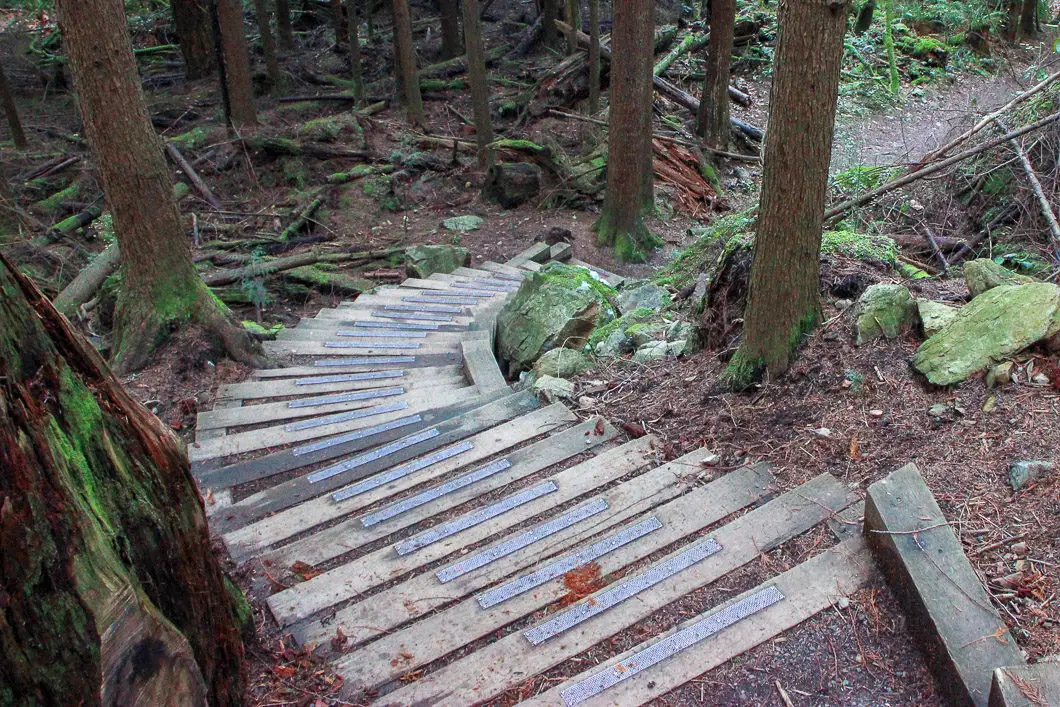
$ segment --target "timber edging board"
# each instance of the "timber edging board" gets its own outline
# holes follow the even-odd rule
[[[1020,665],[996,669],[993,674],[993,679],[989,700],[989,707],[1036,707],[1060,705],[1060,663],[1048,662],[1031,665]]]
[[[960,543],[914,464],[909,464],[868,487],[865,509],[865,536],[888,580],[909,616],[927,659],[949,701],[954,705],[987,707],[993,672],[997,667],[1022,665],[1025,661],[963,551]]]

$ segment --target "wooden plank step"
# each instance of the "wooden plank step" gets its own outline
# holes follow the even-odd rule
[[[526,263],[533,263],[538,264],[548,262],[550,256],[551,248],[549,244],[542,242],[536,242],[509,260],[505,263],[511,267],[524,267]]]
[[[549,260],[565,262],[570,260],[573,256],[573,248],[570,243],[558,242],[550,246]]]
[[[507,294],[517,291],[519,287],[519,283],[515,281],[496,277],[497,273],[487,272],[483,275],[471,277],[457,275],[436,273],[431,275],[428,280],[446,283],[449,287],[469,288],[474,289],[483,288]]]
[[[415,432],[434,427],[439,428],[439,436],[409,449],[408,453],[423,453],[451,441],[530,412],[540,407],[537,399],[527,392],[509,394],[495,394],[482,401],[472,401],[428,411],[411,414],[394,422],[337,436],[324,440],[225,465],[216,460],[201,461],[192,463],[192,471],[200,485],[211,488],[225,488],[304,468],[394,441]],[[235,523],[235,511],[226,522]]]
[[[464,371],[468,379],[482,391],[486,393],[508,388],[508,384],[501,372],[497,361],[494,355],[490,340],[477,339],[461,342],[461,349],[463,354],[465,365]]]
[[[370,407],[384,403],[405,401],[410,407],[417,404],[421,405],[439,391],[448,391],[469,387],[467,380],[461,375],[435,379],[428,388],[410,390],[398,385],[389,387],[327,394],[295,400],[260,404],[231,409],[218,409],[197,414],[197,429],[222,429],[320,416]]]
[[[616,287],[626,280],[624,277],[608,271],[604,269],[575,258],[569,259],[569,264],[586,268],[594,272],[605,282],[613,287]]]
[[[400,555],[389,546],[332,569],[292,588],[273,595],[268,602],[274,616],[281,625],[287,625],[307,618],[321,610],[348,599],[477,543],[493,537],[556,506],[579,497],[628,474],[650,465],[654,455],[652,438],[646,436],[560,472],[550,478],[557,490],[520,505],[486,522],[472,526],[409,554]]]
[[[360,296],[354,301],[340,303],[336,309],[340,311],[361,310],[377,310],[395,312],[447,314],[457,316],[473,316],[475,308],[483,305],[482,298],[462,297],[455,298],[464,301],[452,302],[424,301],[430,299],[428,296],[400,289],[396,289],[378,294]]]
[[[459,341],[470,337],[468,330],[447,332],[376,329],[360,327],[331,326],[300,327],[285,330],[276,337],[276,341],[333,341],[386,347],[393,344],[416,343],[420,345]]]
[[[540,271],[543,266],[542,264],[532,261],[526,261],[521,263],[520,263],[519,267],[530,272],[536,272]]]
[[[693,566],[638,594],[634,601],[624,601],[579,624],[576,629],[562,633],[562,639],[554,639],[532,647],[521,632],[510,634],[386,696],[380,703],[396,704],[464,705],[492,698],[506,689],[577,655],[688,593],[711,583],[757,558],[760,554],[809,529],[856,500],[851,490],[830,475],[824,474],[740,517],[698,542],[716,541],[722,548]],[[668,562],[692,546],[684,546],[633,577],[641,576]],[[589,605],[602,592],[598,592],[572,606]]]
[[[550,705],[642,705],[659,697],[829,608],[867,584],[872,567],[871,556],[862,538],[855,538],[842,543],[678,626],[553,687],[522,704],[528,707]]]
[[[279,356],[328,356],[341,357],[354,355],[375,357],[413,355],[454,352],[459,351],[459,340],[402,342],[398,341],[360,341],[355,339],[341,340],[335,339],[313,341],[281,340],[263,342],[265,352],[270,355]]]
[[[456,442],[458,452],[449,457],[438,453],[453,446],[438,448],[396,464],[373,465],[374,474],[347,475],[324,493],[278,511],[258,521],[224,534],[223,538],[233,558],[238,560],[264,551],[268,548],[322,524],[351,515],[391,496],[466,466],[475,464],[510,449],[526,439],[556,431],[577,420],[563,405],[553,405],[521,416]],[[270,558],[279,565],[286,563],[286,557],[297,555],[288,564],[298,560],[315,565],[347,552],[357,546],[356,539],[365,529],[359,521],[323,530],[271,553]],[[361,479],[376,484],[392,471],[404,472],[404,464],[410,464],[415,471],[404,476],[396,476],[389,482],[341,502],[335,502],[329,492]],[[614,431],[610,429],[593,441],[594,445],[615,437]],[[589,448],[584,435],[578,442],[582,451]],[[558,433],[560,442],[569,441],[570,434]],[[421,469],[415,468],[433,457],[437,460]],[[298,481],[289,483],[293,489],[306,484]]]
[[[434,575],[422,575],[339,612],[325,627],[318,620],[294,634],[303,641],[327,645],[326,639],[340,628],[353,644],[384,631],[387,635],[362,650],[341,655],[336,666],[352,692],[371,690],[525,617],[559,599],[567,592],[561,567],[558,575],[505,601],[484,608],[480,603],[485,593],[433,614],[429,612],[450,600],[462,598],[496,580],[519,570],[554,563],[557,555],[598,533],[604,524],[638,518],[614,532],[615,524],[605,532],[614,536],[656,519],[658,528],[595,558],[602,576],[609,576],[684,537],[695,533],[758,500],[767,491],[772,478],[764,464],[755,468],[745,467],[677,499],[648,511],[645,504],[628,505],[612,504],[614,512],[588,529],[578,529],[560,544],[550,539],[549,547],[493,563],[480,570],[439,586]],[[673,475],[686,472],[687,463],[696,463],[710,453],[700,450],[648,473],[657,476],[670,475],[670,489],[679,492]],[[415,618],[423,619],[395,633],[389,629]],[[627,487],[647,474],[614,489],[622,489],[629,498],[637,498]],[[368,615],[373,618],[368,625],[354,623]],[[393,661],[404,653],[415,655],[412,659]]]
[[[482,268],[496,276],[517,282],[521,282],[528,275],[527,271],[521,269],[510,265],[498,263],[491,261],[487,261],[482,264]]]
[[[269,369],[257,369],[251,373],[250,380],[266,380],[346,373],[392,370],[406,370],[422,368],[438,368],[463,364],[462,356],[454,352],[441,354],[420,354],[382,357],[362,356],[353,356],[345,357],[349,361],[341,361],[325,359],[318,363]]]
[[[429,385],[434,381],[452,379],[464,376],[462,367],[448,365],[447,367],[332,374],[313,375],[282,379],[273,379],[222,385],[218,392],[218,399],[240,399],[246,401],[274,398],[309,396],[331,393],[389,387],[397,384],[411,391]]]
[[[909,464],[870,486],[867,492],[865,511],[865,535],[898,598],[911,618],[910,625],[916,633],[941,686],[954,704],[988,705],[993,669],[1024,664],[1025,660],[964,553],[962,546],[914,464]]]
[[[418,398],[415,405],[403,401],[395,403],[384,403],[358,411],[337,414],[345,417],[327,417],[312,421],[312,426],[296,423],[266,427],[251,431],[229,434],[224,437],[193,444],[189,450],[189,458],[194,461],[226,457],[253,451],[332,436],[382,424],[426,410],[441,408],[479,399],[481,393],[474,386],[446,391],[440,391],[436,394]]]
[[[343,307],[339,308],[320,310],[314,320],[333,320],[341,323],[345,326],[356,326],[355,322],[361,321],[368,322],[433,323],[446,325],[467,327],[473,320],[473,315],[469,312],[458,314],[396,310],[388,310],[383,307],[368,308]]]

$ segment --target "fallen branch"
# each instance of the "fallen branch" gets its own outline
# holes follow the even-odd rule
[[[310,156],[325,159],[347,157],[364,158],[369,154],[365,151],[335,149],[301,142],[287,138],[254,136],[246,139],[246,143],[250,148],[261,149],[271,154],[286,156]]]
[[[664,75],[674,61],[686,53],[699,49],[707,45],[709,41],[710,33],[706,32],[698,35],[692,34],[687,35],[679,42],[656,63],[653,68],[653,75],[658,76]]]
[[[1031,185],[1039,204],[1041,213],[1048,223],[1050,228],[1055,254],[1060,259],[1060,226],[1040,182],[1026,153],[1022,146],[1015,138],[1010,141],[1018,156],[1028,180]],[[997,124],[1004,130],[1009,130],[1000,119],[996,119]]]
[[[118,245],[116,241],[111,244],[80,271],[76,277],[54,299],[53,304],[58,311],[68,318],[73,318],[83,304],[91,300],[108,277],[116,271],[120,263],[120,254]]]
[[[221,209],[221,203],[197,173],[191,166],[172,142],[166,141],[164,147],[167,154],[185,175],[203,198],[210,206],[216,210]]]
[[[365,262],[389,258],[396,253],[403,252],[403,247],[373,251],[337,253],[325,253],[313,251],[267,261],[255,263],[246,267],[223,270],[212,273],[204,277],[206,284],[212,287],[228,285],[247,279],[262,277],[324,262],[330,263],[345,262]]]
[[[925,224],[924,229],[925,237],[932,251],[932,253],[939,262],[944,273],[948,273],[949,265],[944,255],[941,250],[934,233],[932,229]]]
[[[842,202],[825,213],[824,218],[826,223],[851,209],[869,203],[884,194],[919,180],[988,150],[995,148],[1011,140],[1056,122],[1060,119],[1060,111],[1017,130],[930,165],[891,181],[858,197]]]
[[[73,165],[82,159],[78,154],[73,156],[65,158],[58,158],[43,165],[27,175],[24,179],[26,183],[38,178],[46,178],[53,175],[69,166]]]
[[[299,212],[294,220],[281,234],[280,239],[284,241],[288,240],[294,236],[309,224],[314,213],[322,204],[324,200],[323,197],[318,196],[311,201],[308,205]]]

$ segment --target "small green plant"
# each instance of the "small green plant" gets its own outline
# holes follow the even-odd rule
[[[263,310],[270,302],[263,277],[259,276],[246,276],[240,280],[240,289],[255,308],[255,316],[257,323],[261,323]],[[260,248],[254,250],[251,254],[250,266],[260,264],[264,259],[264,253]]]

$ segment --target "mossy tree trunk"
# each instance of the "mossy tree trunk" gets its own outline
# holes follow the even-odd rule
[[[868,31],[872,24],[876,8],[876,0],[866,0],[858,12],[854,27],[854,34],[861,35]]]
[[[361,48],[359,36],[359,29],[357,0],[348,0],[348,6],[350,22],[349,36],[350,62],[353,95],[359,104],[363,99],[364,87]]]
[[[116,307],[113,361],[116,369],[124,373],[142,367],[154,349],[172,329],[195,322],[218,336],[228,353],[244,361],[257,362],[256,346],[247,334],[231,320],[229,312],[211,294],[192,265],[189,241],[183,230],[172,189],[172,179],[165,160],[162,145],[150,122],[135,63],[122,0],[57,0],[57,11],[89,143],[102,176],[105,199],[110,209],[122,256],[122,284]]]
[[[735,0],[714,0],[711,17],[710,34],[705,61],[705,75],[703,93],[698,114],[697,132],[711,148],[727,150],[730,127],[730,106],[728,92],[736,10]]]
[[[20,150],[25,150],[28,144],[7,78],[2,66],[0,64],[0,102],[2,102],[13,144]]]
[[[271,88],[274,92],[282,86],[282,76],[277,57],[275,39],[272,33],[269,6],[268,0],[254,0],[255,12],[257,16],[260,38],[260,44],[266,65],[266,70]]]
[[[554,21],[559,18],[559,4],[560,0],[539,0],[539,8],[542,18],[542,37],[544,44],[548,47],[556,47],[559,35]]]
[[[286,50],[290,50],[295,47],[290,9],[288,0],[276,0],[277,35],[280,47]]]
[[[244,685],[241,627],[250,614],[245,600],[224,576],[211,548],[204,511],[179,440],[121,388],[94,350],[25,277],[0,256],[0,522],[0,598],[0,704],[173,704],[225,706],[242,704]]]
[[[349,28],[343,7],[342,0],[330,0],[333,26],[335,33],[335,51],[340,53],[348,43],[349,39]]]
[[[590,43],[588,52],[589,88],[588,108],[590,116],[594,116],[600,111],[600,76],[601,72],[600,45],[600,0],[588,0],[589,28]]]
[[[481,169],[488,170],[493,164],[494,160],[492,123],[490,111],[488,78],[481,22],[479,17],[480,9],[479,0],[461,0],[469,81],[472,97],[478,152],[478,164]]]
[[[450,59],[460,55],[462,51],[462,45],[460,31],[461,0],[439,0],[441,23],[441,59]]]
[[[240,0],[216,0],[217,23],[221,38],[221,51],[224,64],[223,78],[227,90],[230,121],[236,128],[256,124],[257,118],[251,76],[248,50],[243,21],[243,12]]]
[[[394,25],[395,71],[406,112],[410,123],[420,127],[426,127],[426,121],[419,82],[408,0],[391,0]]]
[[[758,223],[745,317],[743,345],[730,366],[734,384],[743,385],[764,368],[773,375],[786,371],[802,336],[817,324],[820,314],[819,279],[819,254],[843,46],[849,3],[836,0],[781,0],[779,11],[779,36],[775,56]]]
[[[644,260],[658,241],[647,229],[642,217],[653,208],[652,117],[653,90],[652,83],[654,29],[651,0],[630,0],[613,5],[612,52],[609,111],[607,188],[601,214],[595,226],[599,245],[614,246],[616,258],[624,262]]]
[[[172,0],[171,5],[178,42],[184,59],[187,78],[192,80],[207,77],[216,68],[211,16],[206,0]]]

